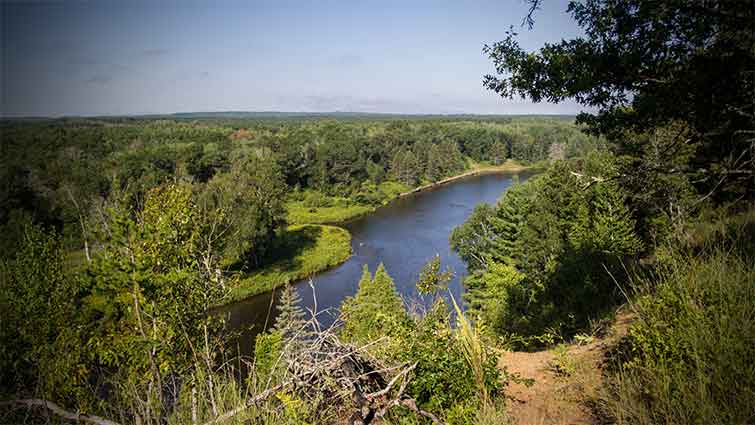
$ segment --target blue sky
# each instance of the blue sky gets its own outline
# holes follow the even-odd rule
[[[481,87],[482,76],[494,69],[482,52],[482,45],[500,40],[511,24],[519,30],[522,47],[533,50],[545,43],[580,34],[576,25],[565,12],[567,1],[546,1],[531,32],[519,26],[528,6],[521,0],[475,1],[357,1],[200,1],[100,1],[92,2],[2,3],[1,112],[6,116],[108,115],[205,111],[337,111],[404,113],[576,113],[580,108],[572,102],[556,105],[503,99]]]

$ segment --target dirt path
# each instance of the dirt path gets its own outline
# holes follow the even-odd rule
[[[581,344],[573,344],[546,351],[534,352],[507,352],[502,355],[498,365],[506,368],[510,374],[518,374],[522,380],[535,380],[529,385],[511,382],[505,393],[512,399],[508,404],[508,411],[515,424],[528,425],[565,424],[589,424],[596,423],[587,404],[598,395],[602,382],[602,362],[606,348],[626,334],[632,315],[624,311],[619,311],[614,322],[604,337],[592,339]]]

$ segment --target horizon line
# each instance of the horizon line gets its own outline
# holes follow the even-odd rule
[[[46,120],[69,119],[138,118],[165,117],[180,117],[184,115],[192,115],[197,117],[228,114],[229,115],[252,115],[256,114],[263,115],[313,116],[332,116],[337,115],[368,116],[378,116],[437,117],[474,116],[491,117],[525,116],[564,117],[575,116],[579,113],[483,113],[465,112],[443,113],[414,113],[343,111],[338,110],[328,111],[296,111],[274,110],[223,110],[219,111],[192,111],[157,113],[139,113],[91,115],[85,114],[41,115],[5,115],[0,112],[0,120],[10,121],[15,120]],[[240,116],[236,118],[244,118]]]

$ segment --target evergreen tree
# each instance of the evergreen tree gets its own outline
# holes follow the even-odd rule
[[[406,324],[408,317],[402,301],[396,289],[393,281],[381,262],[373,278],[371,276],[368,268],[365,264],[357,295],[347,298],[343,303],[341,309],[344,319],[342,335],[347,341],[367,342],[384,335],[393,336],[397,335]]]
[[[535,183],[534,181],[531,185],[515,184],[507,190],[497,204],[495,214],[489,218],[490,223],[496,236],[493,240],[490,255],[495,260],[506,264],[515,265],[518,259],[523,257],[524,249],[519,234],[525,224],[530,205],[530,199]]]
[[[306,324],[304,312],[300,305],[301,299],[294,285],[285,285],[282,290],[280,299],[277,308],[278,314],[275,321],[274,328],[281,336],[284,341],[288,341],[294,338],[301,339],[305,334],[305,329]]]
[[[437,145],[433,144],[429,149],[427,156],[427,162],[425,166],[425,176],[429,181],[434,182],[440,180],[443,176],[442,164],[443,162],[442,156],[440,150]]]

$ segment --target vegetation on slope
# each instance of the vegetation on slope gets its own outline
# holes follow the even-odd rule
[[[747,423],[752,421],[755,410],[755,367],[751,361],[755,356],[755,284],[755,255],[755,210],[751,209],[744,213],[712,223],[699,225],[692,243],[680,241],[666,250],[653,276],[639,278],[633,284],[636,294],[630,304],[637,317],[626,338],[614,348],[610,358],[613,362],[607,394],[604,400],[606,412],[619,423],[653,424],[658,423]]]

